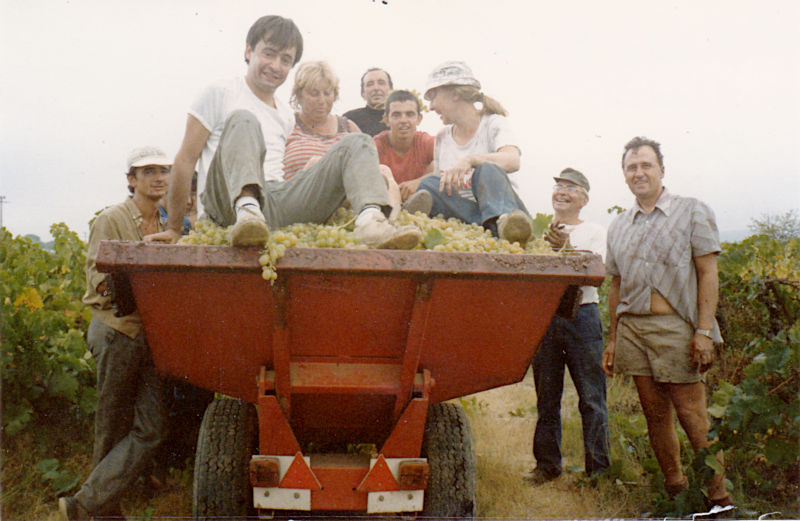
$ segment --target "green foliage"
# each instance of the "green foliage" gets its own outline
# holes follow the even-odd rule
[[[533,225],[533,235],[537,237],[542,237],[546,231],[550,224],[553,218],[552,214],[537,213],[535,217],[532,219]]]
[[[79,300],[85,288],[85,244],[62,223],[50,227],[54,240],[52,253],[43,249],[40,245],[25,237],[14,237],[4,228],[0,228],[0,293],[2,297],[2,350],[0,354],[2,365],[3,395],[2,412],[4,432],[13,435],[23,430],[44,410],[59,404],[80,414],[88,414],[94,411],[95,396],[93,364],[86,348],[85,333],[91,318],[90,310]]]
[[[722,447],[726,452],[728,473],[741,489],[766,502],[787,501],[797,497],[800,487],[797,469],[800,465],[800,322],[800,237],[781,241],[767,235],[751,236],[738,244],[726,244],[720,260],[721,316],[724,336],[728,345],[723,355],[723,373],[711,399],[712,437],[718,440],[712,447],[714,451]]]
[[[508,414],[513,417],[517,417],[521,418],[526,416],[529,413],[536,413],[536,408],[537,407],[533,406],[525,408],[519,407],[509,412]]]
[[[478,413],[488,408],[488,403],[481,399],[480,401],[474,394],[470,397],[462,397],[458,398],[458,402],[462,409],[469,415],[473,415]]]
[[[68,471],[60,468],[60,463],[58,459],[50,458],[38,462],[34,467],[41,475],[41,480],[47,484],[57,496],[63,494],[74,488],[78,484],[79,479]]]

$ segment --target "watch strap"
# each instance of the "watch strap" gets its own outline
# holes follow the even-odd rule
[[[713,338],[712,335],[712,331],[708,329],[703,329],[697,328],[695,331],[696,334],[700,334],[705,336],[709,338]]]

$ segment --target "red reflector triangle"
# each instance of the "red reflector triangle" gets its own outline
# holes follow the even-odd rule
[[[359,492],[394,491],[399,490],[399,486],[381,453],[373,466],[357,488]]]
[[[301,452],[297,452],[290,466],[279,485],[280,488],[289,488],[315,490],[321,490],[321,485],[302,456]]]

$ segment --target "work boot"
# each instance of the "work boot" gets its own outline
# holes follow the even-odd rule
[[[522,210],[514,210],[510,212],[502,215],[498,219],[497,224],[498,234],[500,238],[512,242],[517,242],[521,245],[525,245],[529,239],[533,232],[532,223],[529,217]]]
[[[417,212],[421,212],[426,215],[430,214],[433,204],[432,195],[426,190],[420,190],[411,195],[403,204],[402,208],[411,214],[415,214]]]
[[[261,212],[255,205],[246,205],[237,209],[237,220],[230,233],[230,245],[237,247],[244,247],[255,246],[264,247],[269,235],[269,229]]]
[[[59,498],[59,511],[60,513],[66,521],[90,521],[91,517],[89,513],[77,500],[74,496],[67,496]]]
[[[400,249],[409,250],[417,246],[422,239],[422,235],[419,229],[411,225],[397,226],[390,224],[381,211],[377,210],[366,210],[370,215],[359,215],[354,231],[356,238],[362,243],[371,248],[380,249]]]
[[[561,472],[547,471],[538,467],[529,473],[525,474],[522,478],[527,484],[537,486],[556,479],[560,476]]]

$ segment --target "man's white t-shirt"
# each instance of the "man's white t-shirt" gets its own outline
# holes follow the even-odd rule
[[[575,225],[564,224],[564,231],[569,233],[569,241],[573,248],[581,250],[587,250],[600,255],[604,259],[606,251],[606,229],[602,226],[598,224],[586,222]],[[583,296],[581,304],[594,303],[599,303],[598,288],[594,286],[582,286]]]
[[[498,114],[482,115],[478,128],[470,141],[463,145],[457,144],[452,136],[452,125],[447,125],[436,135],[434,150],[434,173],[439,175],[441,171],[452,167],[464,156],[492,153],[505,146],[516,146],[519,150],[519,142],[510,127],[507,118]],[[471,172],[466,179],[467,187],[459,191],[460,196],[471,200],[475,200],[471,190]],[[516,185],[510,177],[513,188],[517,189]]]
[[[266,181],[283,181],[283,158],[286,140],[294,125],[294,113],[287,104],[275,98],[276,108],[271,107],[258,98],[249,87],[243,77],[236,77],[215,82],[205,89],[190,107],[189,114],[198,120],[210,133],[198,163],[198,194],[203,192],[208,171],[218,146],[225,123],[230,114],[237,110],[246,110],[254,114],[260,124],[265,141],[266,151],[263,166]],[[197,209],[201,214],[202,208]]]

